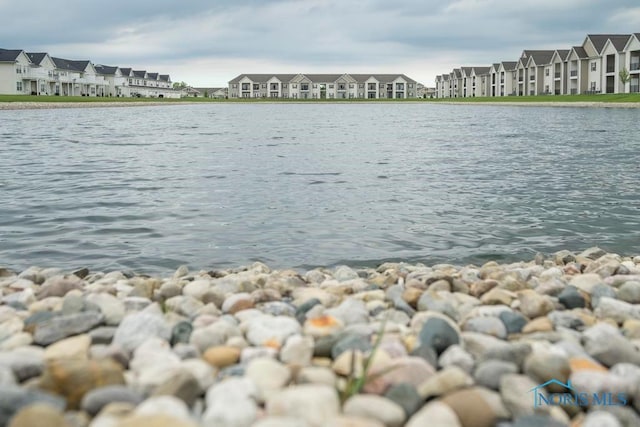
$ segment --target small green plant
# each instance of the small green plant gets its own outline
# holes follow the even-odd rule
[[[350,372],[347,378],[346,384],[344,388],[340,393],[341,402],[343,403],[351,397],[361,392],[368,380],[375,380],[395,368],[393,366],[371,375],[369,374],[373,361],[382,341],[385,333],[385,329],[388,317],[385,317],[382,322],[371,351],[368,356],[364,358],[362,372],[358,374],[356,364],[356,351],[351,351],[351,363]]]

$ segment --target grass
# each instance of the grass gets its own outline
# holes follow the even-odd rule
[[[97,102],[142,103],[151,102],[174,103],[193,102],[204,103],[307,103],[348,103],[411,102],[438,103],[442,102],[471,103],[500,103],[504,102],[511,103],[548,103],[560,102],[565,103],[577,102],[620,103],[640,103],[640,94],[596,94],[594,95],[565,95],[486,97],[429,99],[416,98],[404,99],[333,99],[253,98],[214,99],[210,98],[182,98],[178,99],[162,98],[125,98],[103,97],[61,96],[4,95],[0,95],[0,102],[14,102],[59,103],[80,102],[93,103]]]

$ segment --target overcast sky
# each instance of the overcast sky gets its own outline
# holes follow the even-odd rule
[[[130,1],[112,0],[101,2],[86,0],[0,0],[0,48],[47,52],[54,56],[70,59],[88,59],[97,64],[114,65],[170,74],[173,81],[185,81],[194,86],[226,86],[229,80],[241,73],[403,73],[429,86],[433,86],[435,76],[462,65],[489,65],[495,62],[517,60],[523,49],[543,49],[568,48],[582,43],[586,34],[640,32],[640,2],[636,0],[179,0]]]

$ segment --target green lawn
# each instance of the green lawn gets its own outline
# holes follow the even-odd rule
[[[270,98],[238,98],[230,99],[194,98],[168,99],[156,98],[129,98],[65,96],[42,96],[20,95],[0,95],[0,102],[125,102],[139,103],[152,102],[178,103],[183,102],[224,102],[239,103],[284,102],[330,102],[428,102],[432,103],[447,102],[481,103],[486,102],[498,103],[503,102],[519,102],[523,103],[534,102],[586,102],[623,103],[640,103],[640,94],[595,94],[597,95],[522,96],[459,98],[429,99],[378,99],[374,100],[368,99],[307,99],[281,98],[276,99]]]

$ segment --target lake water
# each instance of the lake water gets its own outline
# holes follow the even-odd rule
[[[86,266],[93,270],[124,269],[147,273],[165,273],[184,263],[193,269],[239,266],[260,260],[275,268],[344,264],[369,267],[385,260],[462,263],[530,259],[539,251],[547,254],[561,249],[580,250],[595,245],[623,254],[640,254],[640,109],[520,107],[474,105],[392,104],[281,104],[218,104],[75,109],[0,111],[0,264],[19,270],[32,265],[70,269]]]

